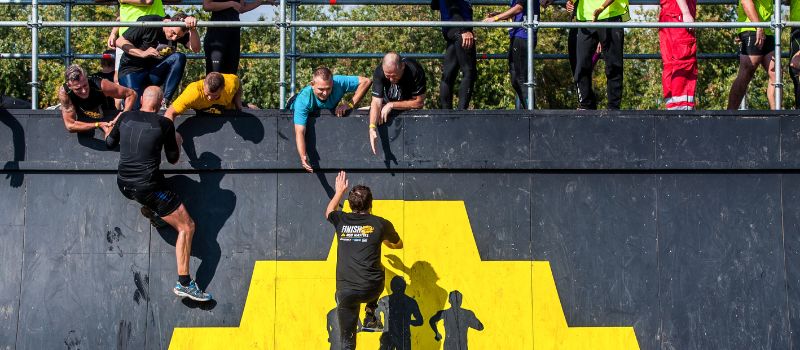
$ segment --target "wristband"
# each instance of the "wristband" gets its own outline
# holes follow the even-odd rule
[[[494,16],[494,21],[496,22],[500,20],[499,15],[495,15],[497,16]]]
[[[371,123],[370,125],[369,123],[369,128],[372,129],[376,129],[377,127],[376,125]]]
[[[346,103],[349,108],[351,109],[355,106],[354,105],[353,103],[348,101],[347,103]]]
[[[95,122],[94,125],[95,128],[99,128],[100,127],[100,123],[99,122]]]

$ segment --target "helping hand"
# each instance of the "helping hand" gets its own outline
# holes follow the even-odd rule
[[[340,171],[338,175],[337,176],[335,184],[335,189],[336,193],[343,194],[346,192],[349,186],[349,182],[346,176],[346,175],[345,171]]]

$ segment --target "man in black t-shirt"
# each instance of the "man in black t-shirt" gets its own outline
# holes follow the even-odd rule
[[[384,269],[380,261],[382,243],[391,249],[401,249],[404,245],[392,224],[388,220],[370,214],[372,206],[372,194],[368,187],[360,185],[356,186],[350,191],[348,199],[352,212],[346,213],[336,210],[348,187],[348,182],[345,171],[341,171],[337,176],[334,196],[326,207],[325,218],[335,226],[338,241],[336,277],[336,296],[341,345],[342,350],[355,349],[356,341],[356,328],[358,317],[358,310],[361,303],[367,303],[362,331],[376,331],[383,328],[375,314],[378,299],[384,288]]]
[[[425,73],[421,65],[413,59],[405,58],[394,52],[389,52],[383,58],[381,64],[375,70],[373,74],[372,98],[370,109],[370,121],[369,128],[370,142],[373,153],[376,154],[377,126],[386,122],[392,110],[401,110],[420,109],[424,106],[426,89],[426,78]]]
[[[139,17],[137,21],[183,22],[187,27],[131,27],[121,36],[116,41],[117,46],[124,51],[118,73],[118,79],[121,85],[132,88],[139,94],[148,86],[154,85],[163,86],[165,100],[163,106],[169,105],[180,84],[183,75],[187,57],[182,53],[176,52],[177,43],[181,43],[195,53],[199,52],[201,47],[199,35],[196,30],[196,19],[179,12],[171,18],[167,18],[156,15],[148,15]]]
[[[177,295],[199,301],[211,301],[211,295],[202,291],[190,277],[189,266],[192,239],[195,229],[195,224],[177,195],[165,186],[163,173],[159,170],[162,147],[169,163],[175,164],[180,159],[179,138],[172,121],[157,114],[163,96],[159,87],[151,86],[144,90],[141,100],[142,107],[140,111],[132,111],[123,113],[115,125],[106,135],[106,143],[109,148],[120,147],[120,157],[117,180],[118,186],[124,196],[143,205],[142,214],[150,219],[156,227],[161,221],[172,226],[177,231],[176,250],[178,281],[172,291]]]
[[[78,132],[91,131],[96,128],[110,129],[115,121],[107,122],[103,121],[106,99],[111,98],[126,99],[125,111],[130,110],[138,95],[133,90],[119,85],[112,81],[95,76],[90,76],[80,65],[75,64],[68,66],[65,75],[65,81],[57,92],[63,121],[66,129],[72,133]]]

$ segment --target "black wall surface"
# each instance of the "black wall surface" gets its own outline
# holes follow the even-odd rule
[[[90,348],[165,349],[175,326],[236,326],[239,322],[255,260],[324,260],[331,242],[322,214],[339,168],[350,171],[352,183],[367,183],[379,199],[464,200],[483,260],[550,260],[569,326],[633,326],[642,349],[790,349],[800,345],[800,203],[800,117],[767,111],[755,114],[636,112],[606,113],[487,111],[454,112],[408,111],[380,129],[382,141],[378,157],[370,154],[365,114],[336,118],[326,113],[309,124],[309,152],[318,172],[309,175],[300,170],[289,113],[257,111],[222,117],[180,116],[178,130],[185,140],[180,164],[163,167],[197,223],[192,262],[198,283],[216,294],[215,305],[184,304],[169,291],[175,282],[174,233],[154,230],[138,212],[139,206],[125,199],[116,188],[115,173],[118,152],[105,150],[98,135],[67,134],[56,111],[0,111],[0,318],[0,348],[26,349]]]

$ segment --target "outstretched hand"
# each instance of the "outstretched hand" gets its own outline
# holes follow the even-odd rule
[[[403,271],[405,268],[404,264],[398,256],[391,254],[387,255],[386,256],[387,260],[390,266],[395,269],[401,271]]]
[[[369,131],[369,135],[371,148],[374,155],[377,155],[377,142],[378,136],[377,129],[375,128],[370,128]]]
[[[335,184],[335,191],[340,194],[344,194],[347,190],[349,186],[349,182],[346,175],[345,171],[340,171],[338,175],[337,176]]]

